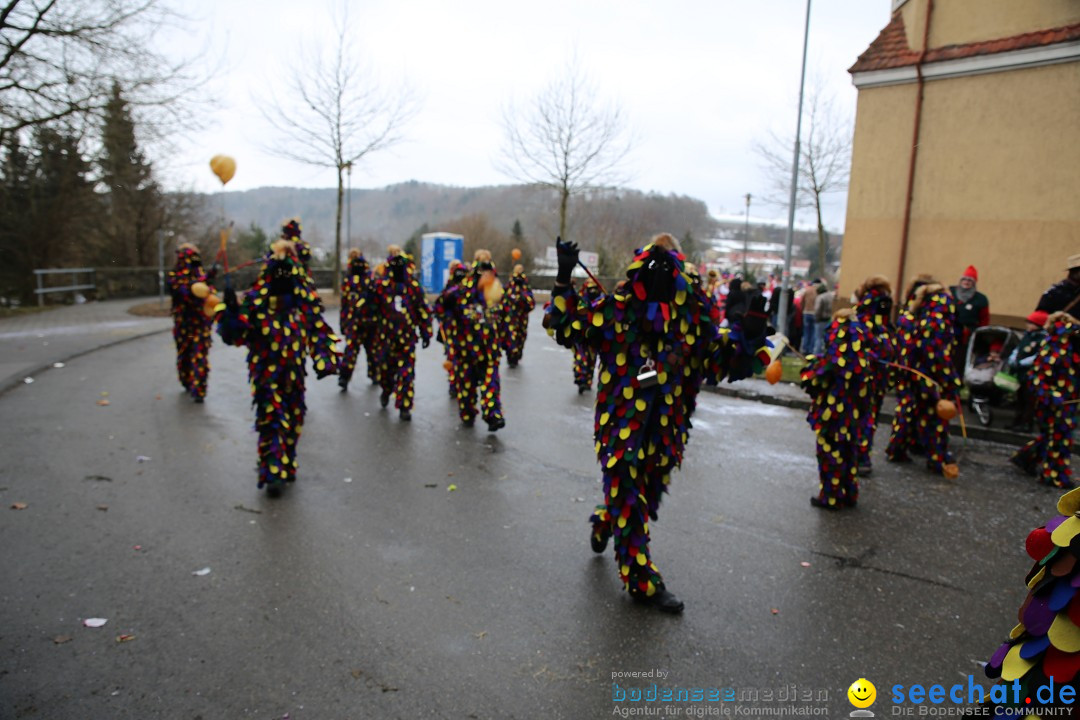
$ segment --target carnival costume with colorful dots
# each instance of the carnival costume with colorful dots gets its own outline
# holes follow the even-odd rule
[[[337,338],[323,318],[322,304],[312,281],[299,257],[298,244],[282,238],[275,242],[260,275],[239,304],[231,291],[226,294],[226,308],[219,321],[218,331],[225,343],[248,347],[249,376],[256,415],[255,427],[259,434],[259,463],[258,486],[277,492],[285,482],[295,482],[297,471],[297,443],[301,434],[306,407],[305,398],[306,355],[311,354],[317,378],[338,372],[339,355],[336,348]]]
[[[503,325],[500,308],[504,295],[488,250],[477,250],[472,269],[459,285],[448,288],[444,295],[444,303],[449,307],[456,307],[456,323],[447,339],[453,360],[460,420],[467,425],[473,424],[479,404],[479,414],[493,432],[506,425],[502,412],[499,367],[501,356],[501,334]]]
[[[530,312],[535,308],[535,301],[523,265],[516,265],[506,288],[502,301],[504,330],[502,337],[509,367],[516,367],[521,360],[526,339]]]
[[[374,280],[372,291],[362,300],[358,309],[362,316],[373,323],[375,335],[374,345],[378,379],[382,389],[380,401],[385,408],[392,394],[403,421],[409,420],[414,406],[416,346],[418,335],[425,348],[431,341],[431,314],[417,277],[413,259],[396,246],[390,246],[387,261]]]
[[[588,343],[578,343],[573,346],[573,365],[574,381],[579,389],[579,393],[583,393],[591,389],[595,373],[597,354],[595,347]],[[589,307],[604,295],[599,286],[590,278],[583,281],[579,298]]]
[[[958,405],[961,382],[957,376],[953,360],[955,302],[939,283],[929,283],[918,288],[907,308],[902,311],[897,323],[898,364],[910,369],[896,373],[898,404],[892,424],[892,433],[886,451],[887,459],[896,462],[908,461],[911,450],[925,452],[929,470],[954,478],[958,470],[948,451],[949,436],[948,421],[937,414],[938,400],[946,400]]]
[[[177,369],[180,382],[196,402],[202,402],[206,395],[209,370],[209,360],[208,355],[212,339],[213,314],[205,312],[205,302],[212,291],[208,284],[209,280],[203,268],[198,250],[192,245],[185,243],[177,248],[175,266],[167,275],[172,299],[173,335],[177,352]]]
[[[1072,490],[1061,497],[1056,505],[1059,515],[1029,534],[1025,543],[1028,554],[1035,562],[1025,578],[1029,591],[1017,614],[1019,622],[984,667],[987,676],[1005,681],[987,691],[986,704],[1013,709],[1012,713],[994,712],[999,716],[1010,714],[1048,717],[1051,713],[1039,713],[1045,708],[1058,707],[1058,714],[1073,714],[1080,667],[1080,513],[1080,490]],[[1062,688],[1072,688],[1072,700],[1066,704],[1058,702]],[[1051,697],[1037,689],[1050,686],[1052,679],[1054,690]]]
[[[871,402],[870,410],[863,415],[858,443],[858,465],[864,469],[871,467],[871,453],[881,407],[894,375],[894,369],[887,364],[896,361],[894,332],[889,319],[892,309],[891,286],[886,278],[879,276],[873,276],[865,281],[855,292],[857,303],[854,308],[857,319],[866,329],[867,339],[874,362],[868,368],[868,392]]]
[[[345,275],[342,280],[340,322],[341,332],[345,339],[345,345],[339,377],[339,386],[346,388],[355,370],[361,347],[366,352],[368,377],[373,381],[378,381],[375,370],[377,365],[373,358],[373,328],[371,322],[366,322],[357,309],[361,301],[371,290],[374,281],[368,264],[362,253],[354,249],[350,254],[350,261]]]
[[[730,381],[746,377],[756,364],[736,357],[743,346],[742,329],[719,332],[683,269],[684,258],[672,236],[663,234],[637,253],[627,272],[627,281],[592,304],[584,302],[567,280],[578,257],[576,246],[557,242],[561,280],[555,286],[546,328],[564,348],[586,343],[598,352],[600,373],[596,401],[594,434],[597,456],[603,472],[604,503],[591,514],[593,550],[600,552],[613,537],[616,563],[625,588],[638,600],[670,596],[649,552],[649,520],[655,520],[672,471],[680,465],[688,435],[688,412],[685,379],[694,374],[694,363],[701,363],[700,377],[714,382],[725,375]],[[763,341],[764,325],[750,333]],[[681,611],[682,603],[676,600],[672,612]]]
[[[816,436],[816,450],[820,481],[817,496],[810,499],[813,505],[828,509],[837,509],[856,506],[859,493],[857,471],[859,444],[864,418],[873,410],[872,382],[874,347],[866,328],[850,310],[840,310],[826,331],[823,355],[811,355],[801,374],[802,385],[811,397],[811,407],[806,418]]]
[[[454,352],[453,338],[457,337],[457,329],[462,321],[461,307],[456,301],[456,289],[466,277],[466,268],[460,260],[454,259],[449,264],[447,281],[440,295],[433,303],[433,312],[439,323],[438,341],[443,344],[443,349],[446,360],[443,364],[447,371],[449,386],[449,395],[456,400],[458,396],[457,373],[457,363],[458,357]]]
[[[1071,488],[1071,449],[1073,434],[1076,424],[1078,376],[1080,368],[1080,323],[1068,313],[1058,312],[1048,316],[1045,326],[1049,333],[1039,348],[1032,370],[1032,391],[1035,398],[1036,416],[1039,434],[1014,454],[1011,461],[1030,474],[1037,476],[1042,483],[1061,488]]]

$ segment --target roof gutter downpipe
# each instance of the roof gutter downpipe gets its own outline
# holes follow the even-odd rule
[[[928,48],[931,19],[933,8],[933,0],[927,0],[927,5],[922,48],[915,66],[917,77],[917,91],[913,132],[909,163],[905,205],[899,256],[899,263],[895,287],[898,295],[901,291],[906,265],[914,187],[915,172],[920,136],[922,107],[924,91],[924,81],[922,67]],[[901,298],[894,305],[894,312],[899,310],[906,298]]]

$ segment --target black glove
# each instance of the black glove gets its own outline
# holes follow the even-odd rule
[[[422,339],[422,348],[428,348],[430,344],[430,337],[426,336],[425,335]]]
[[[570,283],[573,270],[578,263],[579,255],[579,250],[577,244],[572,242],[563,242],[559,236],[556,241],[558,269],[557,271],[556,282],[561,285],[565,285]]]
[[[224,291],[224,302],[228,310],[237,310],[239,305],[236,291],[231,287],[227,283],[227,287]]]

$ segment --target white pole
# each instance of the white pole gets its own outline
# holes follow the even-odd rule
[[[784,265],[780,292],[781,296],[777,322],[778,326],[777,331],[786,336],[787,314],[787,290],[789,286],[793,237],[793,230],[798,182],[798,175],[801,145],[800,137],[808,39],[811,4],[811,0],[807,0],[801,73],[798,106],[797,122],[789,203],[788,224],[786,233]]]

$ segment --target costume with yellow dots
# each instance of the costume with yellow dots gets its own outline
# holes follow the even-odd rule
[[[501,355],[503,324],[501,305],[504,293],[489,252],[485,250],[478,250],[475,255],[473,266],[458,285],[446,289],[443,296],[444,307],[457,318],[455,324],[447,328],[450,333],[446,339],[449,345],[460,418],[465,425],[472,425],[478,410],[490,431],[496,431],[506,425],[502,411],[499,366]]]
[[[172,300],[173,334],[177,352],[177,369],[180,382],[196,402],[202,402],[206,395],[209,370],[208,354],[211,345],[214,308],[219,300],[213,296],[208,277],[203,268],[198,250],[192,245],[185,243],[177,247],[175,267],[167,275]]]
[[[526,340],[530,312],[535,308],[535,301],[523,266],[519,264],[514,267],[512,275],[508,283],[502,300],[504,331],[502,337],[509,367],[516,367],[521,360]]]
[[[858,321],[851,310],[840,310],[826,331],[824,349],[820,356],[811,355],[801,374],[802,385],[811,397],[811,406],[806,419],[815,432],[820,484],[818,495],[810,499],[813,505],[828,509],[839,509],[857,505],[859,490],[857,475],[858,443],[864,418],[871,413],[873,400],[869,385],[873,357],[872,349],[865,326]]]
[[[1039,348],[1032,370],[1032,391],[1035,397],[1036,417],[1039,434],[1014,454],[1012,462],[1029,474],[1037,476],[1042,483],[1061,488],[1071,488],[1074,484],[1071,478],[1071,449],[1073,434],[1076,424],[1078,377],[1080,370],[1080,322],[1066,312],[1057,312],[1048,317],[1045,325],[1048,335]]]
[[[743,337],[743,327],[720,332],[683,271],[685,259],[672,236],[663,233],[637,253],[627,272],[627,282],[591,303],[578,296],[568,279],[578,257],[576,246],[558,242],[559,274],[544,326],[561,346],[588,345],[597,352],[600,369],[593,438],[603,475],[604,502],[591,515],[593,551],[601,552],[612,537],[620,577],[632,597],[670,612],[680,612],[683,606],[668,590],[650,555],[650,520],[656,519],[663,492],[667,491],[671,472],[681,464],[689,430],[688,377],[715,381],[727,375],[729,381],[748,376],[762,361],[752,359],[764,343],[765,322],[757,323],[749,339]]]
[[[905,309],[900,312],[897,323],[898,363],[908,369],[896,373],[898,405],[893,420],[890,441],[886,449],[886,457],[893,462],[909,461],[911,451],[925,453],[928,468],[947,477],[956,477],[958,470],[948,451],[949,436],[947,419],[940,417],[936,408],[940,399],[959,405],[958,394],[962,384],[956,373],[952,355],[954,345],[955,301],[940,284],[931,282],[918,288]]]
[[[359,250],[350,251],[348,268],[342,279],[340,321],[341,332],[345,339],[345,347],[339,377],[339,386],[346,388],[355,370],[361,347],[365,351],[367,359],[367,375],[373,381],[377,381],[376,369],[377,365],[373,359],[373,332],[371,323],[365,321],[358,309],[360,302],[370,291],[374,281],[367,261]]]
[[[986,676],[1004,681],[990,689],[985,699],[986,705],[1012,709],[1013,713],[994,710],[993,716],[1074,716],[1080,663],[1080,537],[1080,490],[1074,489],[1059,498],[1055,517],[1028,535],[1025,544],[1027,552],[1034,562],[1025,579],[1029,592],[1018,613],[1019,622],[985,666]],[[1056,713],[1041,712],[1049,708],[1057,709]]]
[[[890,320],[892,305],[891,285],[885,277],[873,276],[865,281],[855,292],[857,302],[854,309],[858,321],[865,327],[874,362],[869,365],[867,379],[869,384],[868,391],[871,401],[871,406],[861,419],[859,441],[858,464],[861,472],[871,468],[871,454],[878,416],[886,393],[891,383],[892,372],[887,363],[895,362],[895,341]]]
[[[573,348],[573,365],[574,381],[581,393],[591,390],[595,373],[597,354],[596,350],[590,343],[577,343]],[[601,298],[603,294],[599,286],[590,278],[583,281],[579,297],[586,306],[590,306]]]
[[[390,246],[386,263],[375,279],[372,291],[362,300],[358,310],[362,318],[370,319],[374,327],[374,344],[378,379],[382,389],[380,400],[383,407],[387,406],[392,395],[395,399],[395,408],[399,410],[401,419],[410,420],[414,405],[416,346],[418,335],[425,348],[431,341],[431,313],[416,275],[416,269],[412,257],[396,246]]]
[[[305,398],[306,355],[311,355],[317,378],[338,372],[339,355],[336,348],[337,338],[323,317],[323,306],[306,266],[311,252],[300,236],[299,222],[292,220],[284,226],[282,236],[272,247],[262,271],[252,287],[239,303],[231,290],[226,293],[226,308],[219,320],[218,331],[225,343],[248,347],[249,376],[256,415],[255,427],[259,434],[258,450],[259,456],[258,487],[277,493],[285,483],[295,481],[297,472],[297,443],[301,434],[306,409]]]

